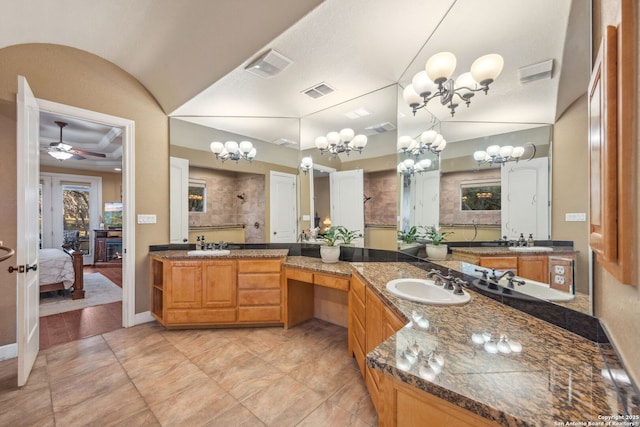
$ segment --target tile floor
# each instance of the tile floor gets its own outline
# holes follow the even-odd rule
[[[0,361],[0,425],[23,426],[59,426],[106,425],[139,426],[145,425],[180,426],[376,426],[377,418],[365,386],[354,359],[347,355],[347,333],[345,328],[314,319],[288,330],[279,327],[189,330],[169,331],[154,322],[54,346],[40,352],[27,385],[19,390],[16,386],[17,360]]]

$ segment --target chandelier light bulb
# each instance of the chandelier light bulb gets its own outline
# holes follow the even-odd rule
[[[327,138],[323,136],[318,136],[315,140],[315,144],[317,149],[323,150],[327,148],[329,144]]]
[[[412,82],[413,89],[415,93],[424,98],[424,97],[429,96],[437,91],[437,86],[429,77],[425,71],[420,71],[413,77]]]
[[[338,132],[332,131],[334,132],[329,132],[326,137],[327,140],[330,146],[335,146],[342,142],[340,138],[340,134]]]
[[[497,54],[487,54],[476,59],[471,66],[471,74],[474,80],[481,85],[488,85],[494,81],[500,74],[504,65],[504,61],[501,55]]]
[[[221,154],[224,150],[224,144],[218,141],[215,141],[210,144],[210,149],[213,153],[217,155]]]
[[[250,161],[251,160],[256,157],[257,151],[255,147],[254,146],[249,152],[247,155],[247,157]]]
[[[500,146],[498,145],[492,145],[488,147],[487,147],[486,151],[489,156],[494,157],[498,156],[500,152]]]
[[[414,160],[409,158],[410,159],[406,159],[402,162],[407,169],[409,169],[413,167],[415,163],[415,161]]]
[[[311,168],[313,164],[313,161],[311,157],[303,157],[301,161],[301,163],[304,167]]]
[[[475,161],[476,160],[478,162],[484,161],[484,159],[488,156],[486,152],[481,150],[477,151],[475,151],[473,155]]]
[[[506,146],[501,147],[499,153],[501,157],[505,158],[509,158],[512,154],[514,150],[514,147],[508,145]]]
[[[339,135],[342,141],[346,142],[350,142],[354,137],[355,133],[353,129],[349,128],[345,128],[341,130],[340,129]]]
[[[431,166],[432,162],[430,159],[423,159],[418,162],[418,165],[424,170],[428,169]]]
[[[421,140],[422,144],[429,146],[433,144],[436,140],[439,135],[435,130],[431,129],[431,130],[424,131],[421,135]]]
[[[520,146],[514,148],[512,153],[511,156],[515,158],[519,158],[523,155],[525,150],[524,147]]]
[[[446,148],[447,142],[444,138],[443,138],[436,148],[436,151],[440,152],[444,150]]]
[[[365,135],[361,134],[357,134],[353,139],[352,144],[354,148],[361,150],[367,145],[368,139]]]
[[[414,108],[420,105],[423,101],[423,100],[414,88],[412,84],[409,84],[403,91],[403,98],[410,107]]]
[[[402,162],[397,165],[397,167],[398,173],[402,173],[406,171],[407,170],[405,165]]]
[[[410,147],[412,140],[413,139],[409,136],[404,135],[406,136],[401,136],[398,140],[397,145],[398,151],[406,151]]]
[[[425,66],[426,73],[431,80],[437,84],[441,84],[450,78],[455,70],[457,61],[455,55],[450,52],[440,52],[430,57]]]
[[[230,154],[234,154],[238,152],[239,148],[238,143],[234,141],[228,141],[225,143],[225,147],[226,151],[230,153]]]
[[[474,95],[474,90],[477,89],[477,83],[470,72],[467,72],[462,74],[456,79],[455,84],[455,88],[460,96],[466,101]]]
[[[415,139],[411,139],[410,145],[408,149],[408,151],[412,152],[418,148],[419,148],[419,144]]]
[[[253,149],[253,145],[251,142],[247,141],[241,141],[239,145],[239,149],[243,154],[247,154],[248,153]]]

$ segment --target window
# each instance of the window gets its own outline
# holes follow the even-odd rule
[[[497,211],[501,210],[501,182],[492,180],[490,181],[481,181],[465,182],[461,183],[461,198],[460,203],[461,211]]]
[[[189,212],[206,212],[206,183],[203,181],[190,179],[188,189],[188,208]]]

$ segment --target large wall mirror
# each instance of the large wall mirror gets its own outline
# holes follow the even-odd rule
[[[192,116],[171,118],[171,156],[189,159],[195,181],[206,181],[211,170],[227,173],[219,182],[243,181],[252,188],[230,187],[228,198],[214,206],[210,193],[206,203],[209,214],[190,214],[189,222],[194,230],[200,226],[259,227],[257,234],[243,233],[244,242],[272,242],[270,194],[272,172],[296,175],[296,228],[293,241],[304,239],[304,230],[331,225],[349,225],[364,233],[363,245],[383,249],[398,249],[397,232],[413,225],[438,225],[454,232],[449,240],[488,241],[501,238],[505,233],[502,215],[491,209],[462,209],[462,189],[499,182],[510,165],[477,166],[472,154],[491,145],[535,145],[534,157],[547,171],[546,195],[548,199],[546,238],[556,240],[573,241],[577,254],[576,283],[580,292],[589,294],[589,257],[587,221],[567,221],[567,214],[587,212],[586,90],[590,67],[590,2],[572,1],[516,2],[501,0],[492,6],[501,13],[494,13],[482,2],[458,0],[438,12],[443,17],[429,34],[422,34],[418,49],[406,63],[393,65],[400,73],[390,82],[354,95],[347,101],[330,102],[331,96],[312,101],[298,101],[299,92],[287,93],[276,78],[263,88],[254,81],[231,91],[228,101],[223,96],[211,117]],[[403,99],[403,91],[433,54],[448,50],[457,56],[456,76],[468,70],[478,56],[497,52],[505,58],[503,71],[486,95],[478,91],[468,107],[462,103],[453,114],[435,99],[414,114]],[[429,159],[431,164],[425,173],[408,178],[398,173],[398,164],[407,159],[397,148],[398,139],[406,135],[416,139],[429,128],[438,131],[448,142],[440,156],[428,153],[416,160]],[[321,154],[315,144],[316,137],[348,127],[368,138],[363,153]],[[253,162],[219,162],[209,149],[210,141],[250,140],[259,152]],[[331,200],[331,175],[361,170],[362,194],[360,199],[339,194]],[[259,107],[268,104],[277,88],[290,106],[305,103],[298,117],[285,117],[293,110],[282,109],[282,117],[267,117]],[[348,224],[331,212],[340,196],[360,204],[362,217],[356,225]],[[532,233],[526,210],[514,212],[513,232]],[[222,90],[241,81],[240,71],[217,86]],[[239,98],[248,89],[254,97],[242,113]],[[305,173],[298,168],[303,157],[312,157],[313,169]],[[264,211],[264,218],[242,217],[242,211],[255,209]],[[516,19],[505,18],[525,14],[535,25],[535,30]],[[536,81],[537,65],[545,63],[552,69]],[[359,79],[371,70],[361,69],[353,79]],[[252,194],[263,191],[261,205]],[[222,238],[229,241],[238,235],[232,233]],[[398,43],[408,43],[403,34]],[[211,222],[196,224],[196,218]]]

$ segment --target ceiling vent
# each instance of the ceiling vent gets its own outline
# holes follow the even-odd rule
[[[390,131],[396,129],[395,125],[389,122],[384,122],[384,123],[373,125],[365,128],[366,131],[371,134],[372,133],[382,133]]]
[[[335,90],[324,82],[323,82],[301,92],[308,96],[315,99],[319,98],[333,92]]]
[[[276,75],[286,68],[292,61],[276,51],[272,49],[270,49],[248,65],[245,69],[247,71],[262,78],[268,78]]]
[[[273,144],[280,146],[287,147],[297,147],[298,145],[298,143],[294,141],[289,140],[284,138],[280,138],[274,141],[273,140]]]
[[[518,69],[519,79],[521,84],[529,83],[537,80],[546,79],[551,79],[553,72],[553,59],[531,65],[522,67]]]

